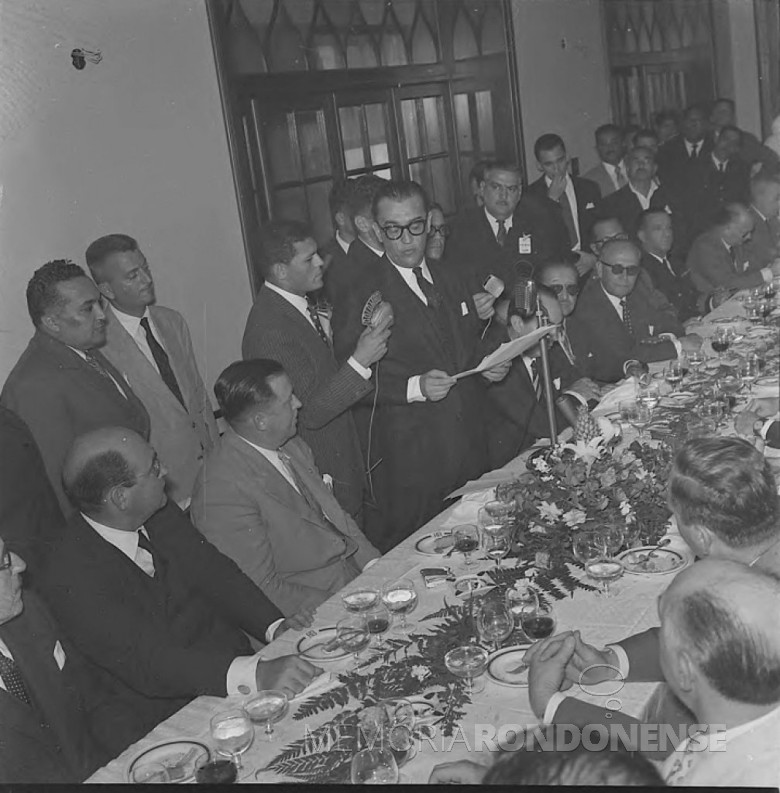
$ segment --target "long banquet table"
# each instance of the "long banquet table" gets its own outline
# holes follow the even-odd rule
[[[447,559],[421,555],[414,546],[422,536],[464,523],[475,523],[479,507],[492,497],[492,486],[486,485],[487,489],[469,493],[396,547],[344,589],[320,606],[316,613],[313,629],[332,626],[345,615],[341,595],[364,588],[378,588],[406,576],[414,579],[420,601],[408,620],[420,628],[419,618],[442,607],[445,595],[451,602],[454,597],[450,583],[426,590],[418,572],[424,567],[449,565],[456,576],[486,568],[493,563],[484,560],[466,570],[458,553]],[[657,624],[656,602],[658,594],[669,584],[670,576],[643,577],[626,575],[616,583],[614,597],[603,598],[579,589],[570,598],[554,603],[558,630],[579,629],[585,640],[599,647]],[[433,742],[423,742],[421,749],[401,770],[401,782],[425,783],[434,765],[467,757],[478,741],[479,726],[532,725],[538,722],[530,707],[526,688],[507,688],[487,679],[485,691],[476,695],[461,724],[465,742],[435,736]],[[195,739],[213,747],[209,732],[209,719],[218,711],[242,701],[203,696],[191,702],[87,780],[100,783],[128,782],[128,770],[134,757],[158,743],[180,739]],[[291,742],[303,738],[306,726],[311,730],[333,718],[335,711],[327,711],[305,720],[293,721],[292,714],[305,697],[293,699],[289,714],[275,726],[275,740],[269,743],[257,727],[254,742],[244,756],[239,781],[269,783],[293,780],[261,770]],[[640,716],[650,704],[657,684],[626,684],[620,693],[620,706],[628,715]],[[691,329],[706,338],[712,334],[717,318],[744,315],[742,303],[733,298]],[[301,633],[287,632],[260,651],[264,659],[295,653]],[[313,684],[318,692],[335,683],[335,675],[351,667],[352,658],[324,664],[325,674]],[[526,452],[500,471],[484,475],[485,484],[525,469]],[[680,537],[672,533],[672,548],[688,553]],[[577,696],[604,705],[606,698],[580,692]],[[654,364],[651,369],[658,372],[663,365]],[[732,435],[733,426],[724,431]],[[633,439],[628,431],[625,441]]]

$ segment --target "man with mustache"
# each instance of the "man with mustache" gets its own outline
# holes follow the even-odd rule
[[[150,421],[147,411],[124,377],[99,350],[106,344],[106,319],[100,291],[79,266],[68,260],[54,260],[44,265],[35,272],[27,287],[28,310],[36,330],[34,335],[6,380],[0,399],[0,403],[16,413],[28,426],[40,450],[47,473],[64,514],[69,515],[75,512],[63,489],[61,479],[62,464],[67,450],[74,439],[85,432],[107,426],[123,426],[149,439]]]

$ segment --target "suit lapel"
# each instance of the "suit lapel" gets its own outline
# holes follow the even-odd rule
[[[266,303],[274,308],[272,309],[283,316],[303,332],[310,334],[317,344],[325,346],[317,331],[311,323],[286,299],[272,290],[263,285],[258,293],[257,300]]]

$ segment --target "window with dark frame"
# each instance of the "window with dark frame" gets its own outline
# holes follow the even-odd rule
[[[320,245],[334,234],[327,199],[334,180],[372,173],[384,178],[409,178],[419,181],[449,217],[470,201],[467,175],[476,161],[496,157],[518,160],[522,155],[510,9],[507,0],[207,0],[219,72],[248,261],[255,262],[261,225],[273,219],[297,219],[309,222]],[[260,276],[249,265],[253,287],[259,286]]]

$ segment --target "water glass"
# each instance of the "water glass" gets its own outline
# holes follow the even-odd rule
[[[401,615],[401,631],[406,633],[407,629],[406,615],[412,612],[418,603],[418,596],[413,581],[407,578],[404,578],[394,583],[386,584],[382,590],[382,601],[391,613]]]
[[[511,527],[514,521],[516,506],[515,501],[493,501],[488,503],[483,507],[478,510],[478,525],[483,531],[494,532],[499,532]]]
[[[353,653],[356,667],[359,662],[359,653],[369,646],[371,638],[365,613],[352,615],[342,619],[336,625],[337,637],[342,647],[348,651]]]
[[[372,589],[363,589],[343,595],[342,599],[345,609],[350,612],[357,613],[365,612],[375,606],[380,601],[380,595],[379,591]]]
[[[705,363],[706,357],[701,349],[686,353],[689,364],[697,375]]]
[[[289,708],[289,700],[287,694],[280,690],[264,690],[244,704],[244,709],[253,723],[265,724],[265,734],[269,742],[273,739],[274,730],[272,725],[285,716]]]
[[[368,748],[358,752],[353,757],[351,763],[351,781],[353,785],[368,784],[398,784],[399,772],[397,764],[392,752],[389,748]]]
[[[647,385],[638,384],[636,390],[637,402],[646,406],[652,412],[658,405],[660,401],[660,390],[657,383],[652,382]]]
[[[218,753],[231,758],[238,770],[242,768],[240,757],[250,746],[254,736],[254,732],[251,720],[243,708],[234,708],[216,714],[210,721],[211,736]]]
[[[467,693],[471,696],[484,690],[484,679],[481,677],[487,668],[488,654],[485,649],[474,644],[468,644],[450,650],[444,657],[445,665],[449,672],[457,677],[465,679]]]
[[[751,354],[741,363],[740,370],[740,374],[744,383],[747,383],[748,387],[748,393],[752,393],[753,384],[760,375],[760,370],[757,356]]]
[[[511,549],[511,539],[507,533],[493,533],[489,530],[483,530],[481,535],[482,545],[482,550],[488,558],[495,561],[497,570],[501,570],[501,560],[507,556]]]
[[[458,525],[453,529],[454,545],[454,550],[463,554],[465,566],[471,566],[471,553],[479,547],[479,534],[477,526],[470,524]]]
[[[527,613],[535,613],[539,604],[539,599],[536,591],[533,587],[526,583],[518,583],[512,588],[507,590],[506,595],[506,603],[513,617],[516,628],[521,628],[521,617]]]
[[[478,606],[477,619],[477,628],[483,642],[492,642],[494,646],[494,651],[498,651],[502,642],[511,634],[514,628],[514,618],[507,605],[503,600],[485,600]]]

